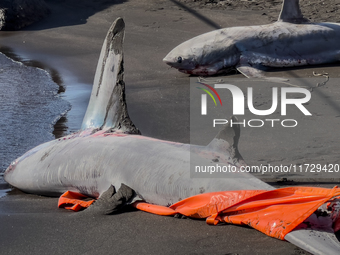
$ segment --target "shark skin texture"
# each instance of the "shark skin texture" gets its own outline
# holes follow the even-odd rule
[[[299,4],[299,0],[284,0],[281,12],[278,21],[271,24],[256,26],[232,27],[217,30],[200,35],[180,44],[167,54],[163,61],[170,66],[177,69],[181,72],[195,75],[208,76],[227,72],[233,69],[236,69],[245,76],[249,78],[264,78],[263,71],[269,67],[290,67],[331,63],[340,61],[340,24],[336,23],[313,23],[303,17]]]
[[[210,195],[214,192],[241,192],[245,190],[251,192],[275,192],[275,188],[258,179],[250,174],[239,171],[229,173],[228,178],[190,178],[190,164],[208,165],[218,158],[220,166],[233,166],[240,170],[245,164],[239,152],[237,147],[240,136],[240,126],[225,126],[207,146],[190,145],[161,140],[143,136],[129,117],[125,97],[125,91],[123,59],[123,44],[125,24],[119,17],[112,25],[104,41],[95,76],[93,89],[87,111],[80,131],[62,138],[39,145],[17,159],[9,166],[4,175],[5,180],[13,186],[28,193],[52,196],[58,196],[65,192],[72,192],[98,199],[87,208],[83,213],[102,212],[106,214],[115,212],[125,205],[134,204],[138,209],[138,201],[172,209],[184,200],[193,199],[198,195]],[[340,247],[339,242],[334,241],[335,235],[331,233],[308,229],[296,229],[285,235],[285,239],[314,254],[338,254]],[[331,197],[336,196],[336,192],[325,191]],[[117,187],[121,188],[116,192]],[[213,220],[217,219],[218,214]]]

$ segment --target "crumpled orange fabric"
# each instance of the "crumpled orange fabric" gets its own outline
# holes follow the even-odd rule
[[[88,207],[96,200],[94,199],[92,199],[87,201],[84,200],[89,198],[88,197],[82,194],[75,192],[69,191],[67,191],[61,195],[58,201],[58,207],[60,208],[64,208],[70,210],[72,210],[76,212]]]
[[[340,194],[340,189],[336,187],[332,189],[309,187],[289,187],[270,191],[260,190],[251,190],[229,191],[215,192],[202,194],[190,197],[172,205],[168,208],[164,207],[163,211],[168,211],[167,215],[173,215],[179,213],[189,217],[198,218],[206,218],[208,224],[217,224],[220,222],[243,225],[248,225],[260,231],[269,236],[283,240],[286,235],[306,219],[323,204]],[[158,205],[153,211],[152,205],[148,205],[148,210],[144,210],[145,203],[139,203],[143,206],[135,203],[135,207],[142,210],[157,214],[165,215],[164,212],[159,213],[160,209]],[[172,214],[170,213],[169,209],[173,210]]]
[[[206,193],[190,197],[180,201],[168,207],[150,204],[143,202],[136,202],[132,205],[140,210],[159,215],[174,215],[178,213],[193,218],[205,218],[208,224],[216,225],[220,222],[243,225],[248,225],[260,231],[269,236],[283,240],[286,235],[306,219],[323,204],[340,195],[340,190],[337,186],[332,189],[310,187],[289,187],[269,191],[263,190],[250,190],[226,191]],[[94,201],[86,202],[78,199],[83,199],[83,195],[68,191],[59,199],[59,207],[72,204],[73,206],[64,208],[75,210],[89,206]]]

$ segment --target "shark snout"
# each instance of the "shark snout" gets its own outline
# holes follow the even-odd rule
[[[191,71],[195,69],[196,64],[192,61],[187,61],[187,59],[183,57],[176,55],[174,57],[174,54],[170,52],[163,60],[163,62],[170,66],[170,67],[178,69],[178,71],[185,73],[191,73]]]
[[[13,169],[15,169],[17,164],[17,160],[16,160],[12,162],[6,170],[4,174],[5,176],[9,173],[13,171],[15,170]]]
[[[179,54],[176,48],[175,49],[171,51],[163,58],[163,62],[170,66],[175,68],[178,69],[182,68],[188,64],[186,60],[186,56],[183,56]]]
[[[163,62],[168,65],[172,67],[174,67],[176,65],[176,61],[175,63],[174,60],[171,56],[170,58],[167,54],[167,56],[163,58]]]
[[[9,166],[4,173],[4,177],[5,181],[11,184],[12,182],[12,177],[15,169],[17,165],[17,160],[16,160],[12,162]]]

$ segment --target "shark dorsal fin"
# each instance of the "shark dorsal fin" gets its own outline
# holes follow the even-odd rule
[[[95,75],[93,87],[90,100],[82,125],[82,131],[89,128],[105,130],[119,131],[132,134],[140,134],[139,130],[138,130],[129,118],[125,97],[125,84],[123,78],[124,74],[123,57],[123,42],[124,38],[125,24],[122,18],[117,18],[111,26],[104,41],[100,55]]]
[[[234,163],[238,163],[242,165],[246,164],[245,163],[238,149],[238,143],[240,136],[240,125],[238,124],[230,125],[231,122],[236,123],[238,122],[237,118],[233,116],[229,122],[224,127],[208,145],[207,147],[215,151],[220,152],[229,151],[231,155],[230,155],[233,159]]]
[[[302,23],[309,23],[309,20],[303,17],[300,7],[299,2],[299,0],[284,0],[283,3],[280,15],[278,21],[293,23],[299,24]]]

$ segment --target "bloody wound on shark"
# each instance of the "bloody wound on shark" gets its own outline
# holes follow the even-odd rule
[[[331,190],[314,188],[290,190],[278,190],[247,173],[238,172],[229,174],[229,178],[218,179],[206,178],[190,178],[190,167],[191,161],[206,165],[218,156],[220,164],[236,166],[238,169],[245,164],[237,148],[240,132],[239,126],[225,126],[207,146],[200,146],[170,142],[142,136],[129,117],[125,97],[123,55],[124,21],[119,18],[112,25],[104,42],[98,64],[90,101],[80,132],[38,146],[17,159],[9,166],[5,173],[5,180],[14,186],[26,192],[45,195],[58,195],[70,191],[99,199],[84,212],[97,211],[107,213],[115,212],[125,205],[132,204],[144,210],[152,212],[145,203],[160,205],[163,209],[170,205],[170,210],[180,210],[183,215],[190,206],[209,206],[227,209],[237,205],[230,202],[233,193],[243,193],[242,207],[249,207],[249,202],[270,207],[272,203],[283,203],[283,200],[275,200],[275,194],[285,194],[290,204],[298,194],[303,201],[297,207],[306,206],[307,213],[300,215],[299,220],[315,220],[314,214],[315,206],[331,199],[333,207],[324,219],[337,221],[339,211],[337,198],[340,194],[340,190],[336,188]],[[340,247],[333,234],[311,229],[297,228],[281,237],[312,253],[325,252],[329,254],[338,254]],[[213,223],[217,216],[207,214]],[[269,229],[271,233],[277,226],[273,223]],[[136,201],[143,201],[140,207]],[[261,224],[269,223],[264,219]],[[228,208],[220,206],[229,204]],[[116,193],[117,187],[121,187]]]

